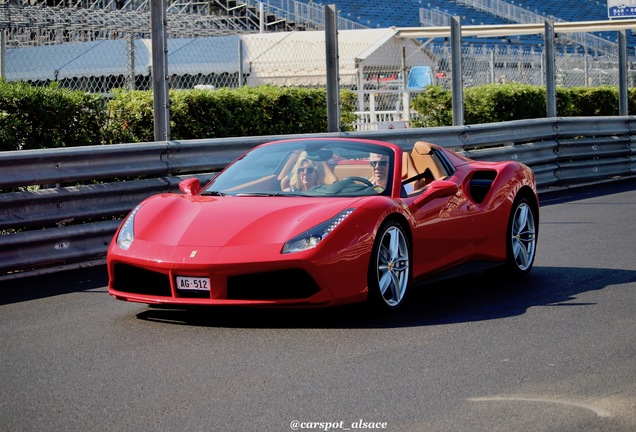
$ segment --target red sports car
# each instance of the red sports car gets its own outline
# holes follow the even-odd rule
[[[366,301],[388,310],[400,307],[409,288],[416,283],[485,266],[504,265],[512,274],[523,275],[531,271],[536,251],[539,211],[534,173],[519,162],[481,162],[470,160],[442,147],[418,141],[410,152],[390,143],[362,139],[318,138],[285,140],[263,144],[242,155],[203,188],[195,178],[180,183],[181,194],[163,194],[150,197],[133,209],[119,228],[108,250],[109,293],[117,299],[152,304],[192,305],[327,306]]]

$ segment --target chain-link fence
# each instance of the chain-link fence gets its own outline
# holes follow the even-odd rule
[[[24,81],[40,85],[56,82],[60,87],[107,94],[117,88],[151,90],[152,55],[149,12],[142,10],[87,9],[0,4],[2,76],[9,81]],[[326,82],[325,40],[323,31],[263,32],[253,15],[244,14],[237,16],[207,10],[208,14],[168,13],[168,80],[171,89],[210,88],[268,85],[323,87]],[[451,89],[451,49],[447,41],[421,41],[395,37],[395,29],[363,29],[359,30],[339,30],[339,76],[341,85],[357,93],[358,130],[406,126],[410,117],[409,98],[429,84],[438,84]],[[464,87],[513,82],[535,85],[545,85],[545,55],[541,46],[489,45],[464,44],[462,54]],[[564,47],[555,54],[557,85],[565,87],[582,86],[618,85],[618,57],[612,54],[603,55],[571,50]],[[636,81],[635,74],[629,70],[628,81],[631,86]],[[280,30],[289,30],[290,19]]]
[[[543,50],[538,47],[532,47],[528,49],[521,49],[507,45],[499,46],[482,47],[473,45],[464,45],[462,52],[462,70],[465,87],[479,86],[488,84],[512,82],[531,85],[545,85],[545,56]],[[607,85],[618,85],[618,55],[602,55],[585,52],[574,53],[561,51],[555,52],[556,78],[557,85],[563,87],[591,87]],[[433,52],[437,61],[437,72],[438,82],[446,88],[450,88],[450,75],[451,53],[450,45],[434,46]],[[630,71],[630,84],[634,83],[636,76],[635,71]]]

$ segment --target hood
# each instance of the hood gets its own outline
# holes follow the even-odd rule
[[[258,197],[237,197],[233,196],[211,197],[176,195],[160,195],[151,198],[144,203],[135,217],[135,239],[164,245],[183,246],[206,246],[215,247],[282,243],[312,227],[329,219],[347,208],[353,207],[360,198]]]

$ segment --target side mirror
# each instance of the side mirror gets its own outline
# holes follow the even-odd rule
[[[188,196],[196,195],[200,192],[201,188],[200,182],[198,178],[192,178],[181,181],[179,184],[179,188],[182,192]]]
[[[414,203],[416,206],[420,206],[429,201],[436,198],[448,197],[456,194],[459,190],[459,186],[455,183],[451,181],[445,180],[435,180],[429,184],[427,188],[421,195],[417,197]]]

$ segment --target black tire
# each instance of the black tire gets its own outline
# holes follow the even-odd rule
[[[523,276],[527,274],[531,271],[534,261],[536,253],[537,238],[538,230],[538,211],[535,204],[531,200],[524,196],[518,196],[515,200],[512,207],[508,222],[506,237],[507,256],[506,263],[506,269],[512,274],[518,276]]]
[[[406,296],[411,277],[411,250],[409,242],[409,238],[401,224],[394,219],[384,222],[378,231],[372,251],[368,275],[369,299],[372,305],[387,311],[397,310],[403,303]]]

